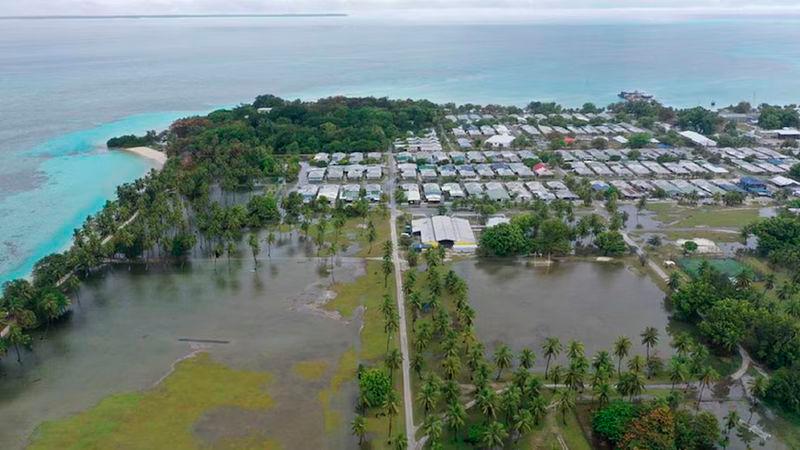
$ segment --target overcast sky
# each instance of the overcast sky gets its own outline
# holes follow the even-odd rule
[[[788,8],[800,8],[798,0],[490,0],[0,0],[0,15],[52,15],[75,14],[101,15],[106,14],[171,14],[228,13],[287,13],[310,12],[345,12],[353,14],[374,14],[386,11],[415,9],[434,15],[444,12],[451,14],[458,10],[468,11],[486,7],[527,12],[543,12],[549,14],[567,9],[581,10],[585,15],[594,12],[601,15],[606,14],[615,9],[659,9],[697,14],[720,10],[727,14],[736,14],[744,9],[745,13],[760,11],[778,11]]]

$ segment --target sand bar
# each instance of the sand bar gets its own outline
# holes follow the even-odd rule
[[[163,167],[166,162],[167,158],[166,154],[160,151],[147,147],[134,147],[130,148],[124,148],[123,150],[133,153],[156,162],[159,168]]]

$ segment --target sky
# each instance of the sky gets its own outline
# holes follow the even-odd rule
[[[480,16],[487,9],[503,11],[511,17],[518,15],[537,15],[552,16],[574,14],[581,16],[611,16],[619,14],[620,10],[633,11],[645,16],[657,10],[678,16],[689,15],[720,14],[724,15],[781,14],[789,10],[800,11],[798,0],[2,0],[0,4],[0,15],[7,16],[30,15],[103,15],[126,14],[195,14],[290,13],[340,12],[355,15],[372,15],[389,14],[399,11],[417,11],[426,16],[449,16],[460,14]]]

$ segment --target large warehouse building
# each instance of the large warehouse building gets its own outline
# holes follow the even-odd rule
[[[434,247],[441,245],[456,251],[474,251],[477,247],[477,242],[468,220],[439,215],[427,218],[416,219],[412,220],[412,233],[420,238],[420,242],[424,245],[428,245]]]

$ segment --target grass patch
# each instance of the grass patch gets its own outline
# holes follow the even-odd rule
[[[743,207],[739,208],[733,208],[706,206],[691,207],[679,206],[672,203],[648,203],[646,209],[654,213],[654,219],[665,224],[669,224],[671,227],[686,228],[698,227],[739,228],[757,219],[759,212],[758,208]]]
[[[60,449],[151,448],[194,449],[203,445],[191,433],[192,425],[207,411],[222,406],[235,407],[250,410],[265,410],[274,404],[265,389],[270,380],[269,373],[235,370],[213,361],[208,354],[203,353],[178,363],[174,371],[158,386],[148,391],[115,395],[108,397],[88,411],[59,420],[44,423],[37,428],[32,438],[31,449]],[[275,443],[267,440],[262,440],[247,446],[261,448],[275,448]]]
[[[749,268],[735,259],[727,258],[723,259],[701,258],[680,258],[677,262],[682,269],[693,277],[697,277],[699,274],[700,267],[704,261],[709,263],[710,266],[729,278],[735,277],[745,270],[749,270]]]
[[[708,239],[717,242],[722,242],[729,243],[740,242],[740,235],[737,233],[727,233],[716,231],[712,231],[697,229],[690,232],[688,231],[667,231],[663,233],[668,240],[675,241],[679,239],[685,239],[690,240],[699,238],[702,239]]]
[[[328,367],[328,363],[323,360],[313,360],[309,361],[302,361],[295,364],[292,368],[292,372],[297,376],[307,381],[315,381],[321,379]]]

